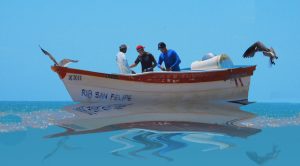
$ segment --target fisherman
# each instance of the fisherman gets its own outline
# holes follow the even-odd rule
[[[158,50],[162,51],[159,57],[158,66],[161,70],[165,71],[180,71],[180,66],[178,65],[182,62],[181,61],[178,55],[175,51],[171,49],[167,49],[166,44],[164,42],[160,42],[159,44],[158,42]],[[163,61],[165,65],[165,67],[161,67]]]
[[[117,55],[116,56],[116,61],[119,68],[121,74],[135,74],[135,72],[130,69],[127,61],[125,53],[127,52],[127,46],[124,44],[123,44],[119,46],[119,51]]]
[[[157,63],[154,57],[151,53],[144,51],[145,46],[139,45],[136,47],[136,49],[139,54],[135,61],[130,67],[131,68],[135,67],[137,66],[139,62],[141,62],[142,70],[142,72],[146,72],[153,71],[154,68],[156,67]]]

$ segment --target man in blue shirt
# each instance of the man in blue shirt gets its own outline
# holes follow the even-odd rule
[[[167,49],[166,44],[164,42],[160,42],[159,44],[158,42],[158,49],[162,52],[159,57],[158,65],[157,65],[161,70],[166,71],[164,70],[171,71],[180,71],[180,69],[179,65],[181,62],[181,61],[178,55],[175,51],[171,49]],[[162,64],[163,61],[165,65],[165,68],[161,66]]]

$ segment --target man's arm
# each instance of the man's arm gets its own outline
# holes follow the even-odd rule
[[[158,67],[162,70],[165,71],[166,69],[165,68],[161,66],[163,61],[163,58],[160,54],[159,59],[157,66]]]
[[[122,57],[124,68],[125,66],[126,73],[130,73],[134,74],[132,70],[130,68],[127,60],[125,55],[124,53]]]
[[[128,67],[131,68],[138,66],[137,65],[137,64],[133,63],[133,64]]]
[[[137,57],[137,58],[133,64],[128,67],[131,68],[132,68],[137,66],[140,61],[139,57]]]
[[[178,55],[174,50],[172,53],[172,58],[176,59],[175,60],[174,64],[170,67],[171,69],[169,70],[171,70],[176,66],[178,66],[181,62],[181,61]]]
[[[157,65],[157,63],[153,55],[151,54],[153,64],[152,62],[152,69],[154,69]]]

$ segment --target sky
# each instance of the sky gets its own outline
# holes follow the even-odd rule
[[[79,0],[28,0],[24,1],[18,0],[0,0],[0,74],[1,78],[0,85],[0,101],[70,101],[71,99],[60,79],[49,67],[54,64],[39,50],[39,44],[59,60],[64,58],[77,59],[78,63],[71,64],[69,67],[101,72],[114,73],[118,72],[115,60],[119,45],[124,43],[128,45],[127,57],[129,64],[133,63],[137,56],[135,47],[140,44],[145,46],[145,50],[153,54],[157,59],[160,52],[157,49],[157,42],[164,41],[168,48],[174,49],[179,55],[182,61],[181,68],[189,67],[192,62],[199,59],[208,52],[212,52],[216,54],[225,53],[230,56],[234,64],[241,65],[258,65],[251,80],[249,95],[249,100],[260,102],[300,102],[300,82],[299,71],[300,50],[298,46],[300,42],[300,36],[299,32],[300,26],[300,1],[294,0],[285,1],[261,0],[228,0],[224,1],[214,0],[186,0],[182,1],[170,0],[153,0],[149,1],[141,0],[91,0],[87,1]],[[274,66],[270,68],[268,58],[258,54],[253,59],[243,59],[242,54],[251,44],[258,40],[275,49],[279,58]],[[140,67],[136,67],[135,71],[140,71]]]

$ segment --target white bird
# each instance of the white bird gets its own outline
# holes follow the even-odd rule
[[[78,60],[64,59],[60,61],[58,65],[59,66],[65,67],[71,63],[73,62],[74,63],[78,62]]]
[[[73,62],[75,62],[75,63],[79,61],[77,60],[65,59],[61,60],[58,64],[57,62],[54,57],[55,56],[53,56],[47,51],[42,48],[40,47],[42,46],[39,46],[43,53],[49,57],[54,63],[55,66],[58,66],[65,67],[69,64]]]
[[[278,59],[278,58],[275,51],[272,47],[268,48],[261,42],[259,41],[257,41],[248,48],[243,55],[244,59],[245,58],[253,57],[254,56],[256,52],[262,52],[263,54],[264,55],[270,58],[270,63],[271,65],[275,65],[274,59]]]

